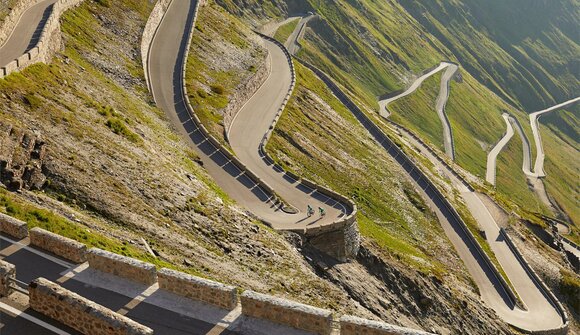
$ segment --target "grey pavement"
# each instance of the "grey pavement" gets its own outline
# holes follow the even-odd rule
[[[19,57],[34,47],[40,37],[44,23],[48,18],[52,10],[54,3],[58,0],[46,0],[39,2],[23,12],[15,28],[9,37],[0,48],[0,67],[2,67]]]

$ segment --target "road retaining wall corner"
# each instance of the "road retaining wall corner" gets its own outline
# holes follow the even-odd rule
[[[0,213],[0,232],[4,233],[15,238],[22,239],[28,236],[28,232],[27,223],[2,213]]]
[[[88,252],[87,256],[89,264],[91,268],[118,276],[129,280],[149,286],[157,282],[157,276],[156,267],[152,264],[148,263],[132,258],[120,255],[96,248],[91,248]]]
[[[76,263],[84,263],[87,259],[87,248],[85,244],[76,241],[45,230],[38,227],[36,227],[30,230],[30,243],[32,245],[50,252],[56,255]]]
[[[0,260],[0,297],[6,297],[10,295],[13,291],[12,287],[11,282],[15,281],[16,277],[16,269],[14,265],[5,261]]]
[[[331,334],[333,317],[331,311],[302,304],[293,301],[262,294],[252,291],[246,291],[241,295],[242,313],[243,315],[255,318],[264,319],[276,323],[292,327],[321,335]]]
[[[153,330],[138,323],[105,307],[95,303],[77,294],[63,288],[61,286],[43,278],[39,278],[32,281],[29,285],[30,302],[30,307],[34,310],[58,321],[84,334],[91,335],[153,335]]]
[[[220,283],[197,277],[184,273],[166,268],[162,268],[157,272],[159,286],[160,288],[190,299],[204,302],[229,310],[233,310],[237,305],[238,300],[235,287],[225,285]]]

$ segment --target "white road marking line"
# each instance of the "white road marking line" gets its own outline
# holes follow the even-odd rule
[[[71,334],[58,328],[43,321],[35,317],[25,313],[15,308],[4,303],[0,302],[0,309],[12,315],[25,319],[38,325],[57,334],[62,335],[71,335]]]

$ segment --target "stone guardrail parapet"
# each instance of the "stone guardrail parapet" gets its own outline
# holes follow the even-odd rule
[[[128,257],[120,255],[96,248],[91,248],[88,252],[88,261],[91,268],[118,276],[133,281],[149,286],[157,282],[157,275],[155,265]]]
[[[56,255],[76,263],[84,263],[87,259],[87,248],[85,244],[76,241],[42,229],[37,227],[30,230],[30,243],[32,245],[50,252]]]
[[[60,322],[84,334],[91,335],[148,335],[153,334],[153,330],[138,323],[105,307],[95,303],[77,294],[63,288],[61,286],[43,278],[39,278],[32,281],[29,285],[30,307],[36,311]]]
[[[258,293],[251,291],[245,291],[241,296],[242,314],[246,316],[268,320],[272,322],[289,326],[322,335],[330,334],[332,330],[332,321],[333,319],[331,311],[313,307],[288,300]]]
[[[166,290],[193,300],[201,301],[207,303],[229,310],[233,310],[237,305],[237,296],[235,287],[208,280],[165,268],[163,268],[157,272],[160,289]]]
[[[3,66],[0,70],[0,78],[7,76],[13,72],[22,70],[28,66],[40,62],[48,62],[57,48],[58,43],[60,43],[60,34],[58,40],[53,39],[54,33],[60,30],[60,24],[59,20],[63,12],[71,8],[80,4],[83,0],[60,0],[53,4],[52,10],[42,30],[38,41],[33,48],[13,61]],[[0,32],[0,39],[6,34],[5,40],[9,36],[15,27],[23,12],[27,10],[32,5],[38,1],[24,1],[18,5],[23,7],[17,7],[20,11],[16,20],[10,27],[9,33],[5,33],[4,29],[9,29],[2,27],[3,32]],[[1,41],[0,45],[4,43]]]
[[[511,250],[516,256],[516,257],[530,276],[541,288],[543,292],[551,303],[551,304],[555,306],[563,321],[563,325],[558,328],[546,330],[532,331],[515,327],[526,333],[541,335],[554,335],[567,334],[569,326],[569,319],[566,311],[557,298],[526,260],[518,249],[509,235],[504,228],[500,228],[500,234],[505,240]]]
[[[343,335],[416,335],[433,335],[427,332],[405,328],[395,326],[381,322],[368,320],[349,315],[345,315],[340,318],[340,334]]]
[[[427,184],[427,188],[434,192],[451,216],[458,222],[460,227],[470,241],[475,247],[478,253],[494,274],[496,278],[513,301],[521,308],[525,308],[489,257],[484,251],[469,228],[455,209],[443,195],[439,189],[403,150],[398,146],[363,112],[356,105],[328,75],[319,69],[300,58],[295,58],[302,64],[318,75],[331,90],[355,116],[379,142],[384,143],[397,152],[398,156],[402,158],[407,166],[411,166],[419,174],[419,178]]]
[[[13,237],[20,239],[26,238],[28,236],[28,232],[27,223],[2,213],[0,213],[0,232],[4,233]]]
[[[4,297],[8,296],[12,293],[13,289],[10,283],[16,279],[16,269],[14,265],[10,263],[0,260],[0,297]]]

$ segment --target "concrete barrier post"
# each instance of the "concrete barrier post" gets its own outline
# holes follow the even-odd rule
[[[58,256],[76,263],[84,263],[87,259],[87,248],[85,244],[76,241],[45,230],[37,227],[30,230],[30,241],[32,245],[50,252]]]
[[[233,310],[237,305],[237,301],[236,288],[232,286],[228,286],[220,283],[189,275],[184,273],[164,268],[158,271],[158,282],[160,288],[166,290],[193,300],[201,301],[207,303],[229,310]]]
[[[27,223],[2,213],[0,213],[0,232],[4,233],[13,237],[20,239],[27,237],[28,235]]]
[[[245,291],[241,296],[242,314],[251,317],[263,319],[276,323],[289,326],[321,335],[326,335],[331,333],[332,329],[332,311],[322,309],[279,298],[250,291]]]
[[[0,297],[5,297],[11,294],[13,290],[10,283],[16,279],[16,270],[14,265],[10,263],[0,260]]]
[[[96,248],[91,248],[88,252],[87,256],[90,267],[94,269],[115,275],[133,281],[149,286],[157,282],[157,275],[155,265],[124,256],[120,255]]]
[[[63,288],[61,286],[43,278],[39,278],[32,281],[29,285],[29,290],[30,298],[29,303],[31,308],[40,313],[56,320],[78,331],[83,334],[92,335],[153,335],[153,330],[138,323],[105,307],[95,303],[77,294]]]

